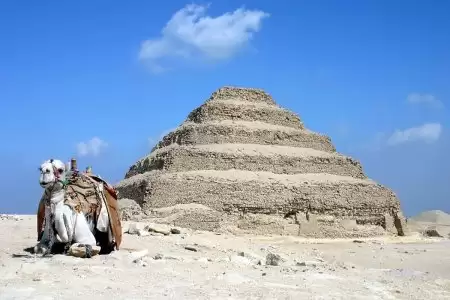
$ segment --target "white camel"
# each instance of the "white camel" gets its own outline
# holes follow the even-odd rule
[[[72,209],[72,207],[64,203],[65,195],[64,185],[66,180],[67,172],[65,164],[60,160],[55,160],[51,159],[44,162],[40,167],[40,184],[44,189],[43,199],[45,206],[45,224],[43,234],[39,242],[34,248],[34,253],[45,255],[51,252],[53,244],[58,243],[63,243],[67,244],[74,243],[78,243],[87,246],[86,251],[89,247],[96,246],[95,228],[102,232],[107,232],[109,224],[108,214],[105,207],[105,202],[102,206],[99,221],[95,224],[94,220],[87,220],[85,216],[82,212],[78,213]]]

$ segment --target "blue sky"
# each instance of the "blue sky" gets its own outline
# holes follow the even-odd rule
[[[338,151],[360,160],[368,176],[393,189],[400,198],[404,211],[409,215],[428,209],[450,210],[450,159],[449,109],[450,89],[450,3],[446,1],[245,1],[196,2],[174,1],[100,1],[4,1],[0,3],[0,129],[2,163],[0,212],[34,213],[42,191],[38,184],[38,166],[44,159],[77,157],[81,167],[92,165],[95,171],[113,183],[122,179],[129,166],[151,150],[151,141],[157,141],[163,133],[181,124],[189,112],[205,101],[214,90],[225,85],[233,85],[263,88],[281,105],[298,113],[309,129],[330,135]]]

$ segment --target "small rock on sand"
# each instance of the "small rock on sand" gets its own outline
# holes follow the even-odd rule
[[[442,237],[444,236],[440,234],[436,228],[429,228],[424,231],[424,235],[428,236],[429,237]]]
[[[304,261],[298,262],[295,264],[298,266],[315,267],[316,267],[323,264],[323,262],[316,260],[312,260],[308,261]]]
[[[169,226],[161,224],[155,224],[151,223],[153,224],[148,224],[144,229],[150,232],[154,232],[159,233],[165,235],[169,235],[171,232],[171,230]]]
[[[187,250],[195,252],[199,251],[197,249],[197,248],[190,246],[185,246],[184,248]]]
[[[132,251],[129,255],[130,259],[132,262],[136,262],[144,257],[148,255],[148,249],[144,249],[144,250],[133,252]]]
[[[144,230],[138,230],[137,235],[144,237],[145,236],[149,236],[150,234],[148,231]]]
[[[145,225],[141,223],[131,223],[130,225],[129,223],[128,231],[126,231],[130,234],[139,234],[140,231],[144,231],[144,229]]]
[[[180,234],[181,233],[180,229],[176,228],[172,228],[171,231],[172,234]]]
[[[272,253],[268,253],[266,257],[266,265],[275,266],[279,266],[282,262],[283,261],[280,255]]]

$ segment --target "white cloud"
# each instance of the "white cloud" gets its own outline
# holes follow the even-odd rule
[[[435,142],[439,139],[441,134],[442,128],[441,124],[437,123],[427,123],[420,126],[416,127],[409,128],[404,130],[397,130],[388,138],[387,143],[388,145],[392,146],[409,142],[417,142],[419,141],[429,143]]]
[[[411,104],[423,104],[428,105],[432,107],[439,108],[443,107],[443,103],[433,95],[429,94],[410,93],[407,98],[407,102]]]
[[[93,137],[93,138],[86,142],[81,142],[77,144],[77,151],[79,156],[86,156],[90,155],[94,156],[98,156],[104,148],[105,148],[109,145],[106,142],[97,137]]]
[[[240,8],[232,12],[228,12],[216,17],[206,15],[207,6],[190,4],[176,12],[171,18],[161,32],[161,37],[146,40],[142,43],[138,58],[148,63],[154,73],[160,73],[166,69],[160,65],[160,60],[169,57],[175,57],[183,59],[191,58],[196,55],[205,58],[213,60],[223,60],[231,57],[249,43],[255,33],[260,30],[263,19],[269,17],[269,14],[259,10],[248,10]]]

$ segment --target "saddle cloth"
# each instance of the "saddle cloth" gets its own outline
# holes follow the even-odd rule
[[[95,225],[104,224],[104,216],[103,203],[106,203],[106,212],[110,222],[109,228],[104,228],[105,231],[110,230],[112,237],[111,243],[114,243],[117,250],[119,249],[122,239],[122,229],[117,200],[117,194],[112,186],[99,177],[92,174],[78,173],[73,173],[68,179],[65,189],[64,203],[72,207],[72,209],[78,213],[83,213],[88,221],[92,220]],[[38,240],[43,229],[45,214],[45,201],[41,198],[37,214],[38,230]]]

